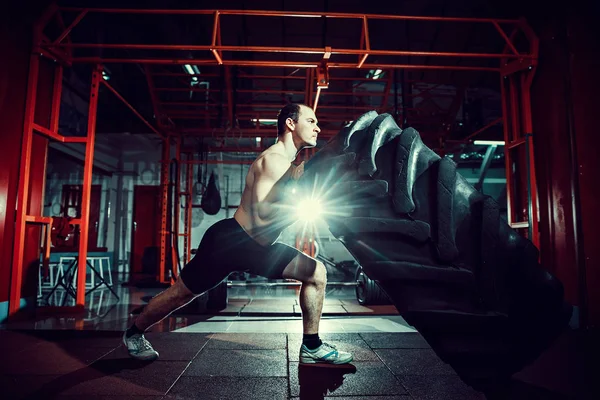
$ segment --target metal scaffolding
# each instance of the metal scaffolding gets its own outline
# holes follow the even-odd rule
[[[506,171],[510,226],[526,229],[528,237],[539,247],[537,194],[533,156],[535,139],[532,130],[529,92],[538,57],[538,40],[523,20],[331,13],[234,10],[185,10],[82,8],[58,7],[53,4],[35,26],[33,49],[30,61],[17,208],[17,213],[9,306],[9,316],[15,315],[20,306],[25,228],[27,223],[50,224],[50,217],[27,214],[32,142],[33,134],[39,134],[62,143],[81,143],[86,147],[81,218],[71,221],[80,227],[76,309],[83,309],[85,302],[85,285],[89,210],[99,85],[103,85],[126,105],[153,132],[164,140],[161,175],[162,205],[159,282],[166,281],[165,267],[169,244],[177,245],[179,236],[184,236],[186,252],[190,248],[191,188],[192,158],[182,144],[186,136],[215,136],[211,121],[224,121],[227,129],[234,129],[240,137],[272,136],[272,131],[261,126],[260,120],[270,116],[282,104],[258,100],[264,94],[287,94],[297,96],[310,106],[320,111],[320,120],[340,123],[352,120],[374,106],[326,104],[321,99],[325,96],[361,96],[382,97],[377,112],[392,112],[397,118],[403,118],[398,109],[396,70],[435,70],[480,71],[496,73],[501,81],[503,117],[469,136],[468,141],[489,127],[502,121],[504,127]],[[358,21],[361,38],[356,48],[263,46],[235,46],[223,44],[224,22],[229,16],[295,18],[319,18]],[[85,24],[91,14],[159,15],[166,18],[177,14],[211,19],[212,33],[209,43],[196,45],[180,44],[92,43],[76,42],[75,28]],[[491,25],[505,44],[503,53],[484,53],[394,50],[372,42],[369,26],[384,21],[410,21],[415,24],[426,22]],[[87,135],[83,137],[63,136],[58,130],[63,68],[77,63],[94,64],[91,82]],[[156,121],[151,124],[101,76],[104,66],[111,63],[135,63],[143,65]],[[55,77],[50,128],[46,128],[34,123],[40,56],[55,60]],[[336,81],[373,82],[371,78],[336,75],[341,70],[380,70],[387,73],[384,90],[378,92],[328,91]],[[461,58],[484,60],[498,59],[498,67],[446,65],[441,63],[425,64],[366,62],[372,57],[426,56],[430,60]],[[177,179],[173,207],[179,217],[180,197],[185,196],[185,233],[179,233],[179,223],[169,226],[167,201],[170,184],[169,164],[174,143],[179,175]],[[206,57],[191,59],[174,56],[138,57],[126,52],[124,56],[82,56],[73,54],[83,49],[99,49],[119,51],[156,51],[165,54],[181,51],[205,52]],[[278,68],[274,74],[261,74],[235,71],[235,80],[270,81],[266,87],[246,89],[233,87],[233,67]],[[206,95],[202,102],[164,101],[163,93],[178,92],[200,92]],[[219,79],[224,84],[219,89],[190,87],[189,79]],[[168,67],[187,65],[206,68],[201,74],[174,71]],[[452,104],[442,117],[443,121],[456,119],[457,93]],[[237,122],[243,118],[257,121],[252,128],[241,128]],[[320,136],[327,138],[339,133],[334,124],[330,129],[323,129]],[[50,36],[46,28],[51,21],[60,27],[60,33]],[[288,61],[286,56],[300,54],[306,61]],[[181,171],[186,176],[185,191],[180,190]],[[203,125],[186,125],[185,120],[201,120]],[[158,80],[171,82],[170,86],[157,85]],[[430,88],[417,96],[432,96]],[[296,82],[295,89],[288,89],[286,82]],[[249,97],[246,101],[236,100],[237,94]],[[285,68],[295,70],[287,75],[280,72]],[[523,35],[527,43],[526,49],[521,51]],[[68,27],[64,22],[66,14],[71,16]],[[524,206],[527,211],[518,213],[515,208]],[[517,33],[521,35],[520,46],[516,44]],[[411,111],[404,103],[402,113]],[[513,31],[508,35],[504,27],[508,27]],[[246,151],[233,146],[232,151]],[[349,57],[356,58],[353,62],[346,61]],[[176,275],[176,261],[172,271]],[[402,93],[403,99],[411,94]]]

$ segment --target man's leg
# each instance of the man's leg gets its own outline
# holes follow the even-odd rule
[[[293,279],[302,282],[299,298],[299,301],[302,312],[304,334],[316,334],[319,330],[319,324],[322,312],[324,298],[326,285],[326,269],[323,263],[309,257],[303,253],[299,253],[288,265],[283,272],[283,277],[287,279]]]
[[[178,279],[173,285],[150,300],[148,304],[138,316],[131,327],[127,330],[123,336],[123,341],[128,350],[129,354],[134,358],[148,361],[155,360],[159,355],[145,338],[143,334],[146,330],[156,323],[162,320],[174,311],[192,301],[196,296],[185,285],[182,279]]]
[[[318,334],[327,280],[324,264],[300,252],[283,270],[283,277],[287,279],[294,279],[302,282],[299,300],[302,312],[304,338],[300,353],[300,362],[304,364],[322,363],[343,364],[351,362],[353,358],[349,352],[338,351],[335,347],[320,341]]]
[[[191,301],[196,297],[185,285],[181,279],[178,279],[175,284],[151,299],[148,304],[135,320],[136,327],[143,332],[166,317],[174,311],[182,307]]]

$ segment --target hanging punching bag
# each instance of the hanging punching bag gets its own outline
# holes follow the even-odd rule
[[[221,207],[221,197],[218,189],[216,183],[214,172],[211,173],[208,184],[202,198],[201,206],[205,213],[212,215],[217,214]]]

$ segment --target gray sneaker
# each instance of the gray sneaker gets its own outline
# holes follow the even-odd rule
[[[340,351],[334,346],[324,342],[317,349],[310,350],[303,344],[300,350],[300,364],[306,364],[325,363],[328,364],[344,364],[349,363],[353,360],[353,356],[349,352]]]
[[[128,351],[130,356],[136,359],[146,361],[152,361],[158,359],[159,353],[155,351],[149,341],[145,339],[144,334],[135,334],[128,338],[127,339],[126,332],[123,336],[123,342]]]

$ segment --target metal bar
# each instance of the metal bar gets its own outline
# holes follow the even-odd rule
[[[245,164],[252,164],[253,161],[245,161],[239,160],[241,161],[233,160],[194,160],[192,161],[182,161],[182,164],[195,164],[193,165],[200,164],[230,164],[234,165]]]
[[[51,251],[52,244],[51,243],[51,235],[52,227],[50,223],[44,225],[44,236],[43,257],[42,266],[44,273],[45,278],[49,270],[49,262]]]
[[[55,13],[57,24],[58,22],[58,27],[64,31],[67,29],[67,28],[62,17],[62,16],[61,12],[57,10],[56,15]],[[72,49],[68,49],[64,54],[64,55],[67,59],[71,58],[73,53]],[[51,41],[48,37],[44,35],[42,39],[42,43],[47,43],[51,42]],[[67,36],[67,41],[68,43],[72,43],[71,37]],[[64,65],[65,62],[66,61],[62,60]]]
[[[220,11],[216,10],[214,11],[213,28],[211,46],[214,48],[217,44],[217,39],[219,16],[219,12]]]
[[[364,40],[365,48],[365,49],[370,52],[370,46],[367,17],[364,17],[363,20],[361,36],[361,48]],[[361,68],[369,55],[369,52],[367,52],[362,55],[362,57],[359,61],[357,68]]]
[[[208,147],[208,152],[210,153],[227,152],[236,152],[241,153],[245,152],[250,153],[260,153],[265,149],[263,149],[259,147],[255,147],[239,146],[240,147],[232,146],[225,146],[223,147]],[[271,139],[275,136],[271,135]]]
[[[474,137],[493,126],[503,121],[503,117],[500,117],[496,119],[487,124],[486,125],[467,136],[464,140],[460,141],[465,143],[469,141]]]
[[[190,74],[186,72],[182,73],[168,72],[154,72],[153,71],[152,76],[162,76],[183,77],[192,77],[213,78],[217,78],[220,76],[216,74],[201,73],[197,74]],[[190,60],[189,65],[194,65],[194,60]]]
[[[523,144],[525,144],[525,138],[521,137],[523,138],[521,138],[510,143],[507,143],[506,146],[509,149],[513,149]]]
[[[84,137],[66,137],[65,135],[64,139],[64,143],[86,143],[86,138]]]
[[[348,106],[343,104],[339,105],[332,105],[322,105],[321,108],[332,109],[337,109],[360,110],[364,110],[366,109],[370,110],[374,108],[368,105],[362,106]],[[263,108],[268,108],[277,109],[281,108],[281,104],[271,104],[267,103],[257,104],[251,104],[241,103],[236,105],[237,107],[246,108],[252,107]]]
[[[73,57],[72,63],[102,63],[106,64],[113,63],[165,64],[180,65],[190,64],[190,59],[183,59],[121,58],[81,57]],[[428,65],[402,64],[364,64],[361,69],[409,69],[418,70],[422,69],[433,70],[485,71],[496,72],[500,72],[500,68],[488,67],[462,66]],[[296,68],[317,68],[321,62],[308,62],[303,63],[291,61],[281,61],[223,60],[223,65],[230,65],[256,67],[270,67],[279,68],[283,67]],[[355,63],[328,63],[328,68],[353,69],[357,69]],[[195,65],[217,65],[214,59],[205,59],[199,60],[197,59],[193,61]],[[368,78],[364,81],[370,81]]]
[[[238,73],[238,78],[257,80],[266,80],[270,79],[283,80],[290,79],[301,80],[305,80],[307,77],[307,75],[303,76],[285,75],[254,75],[243,73]]]
[[[90,8],[88,12],[95,13],[118,14],[135,14],[146,15],[150,14],[189,15],[209,15],[214,13],[214,10],[189,10],[183,9],[179,10],[171,9],[148,9],[114,8]],[[68,12],[80,12],[86,9],[81,7],[59,7],[60,10]]]
[[[521,137],[520,133],[524,127],[520,122],[523,114],[518,112],[518,96],[516,92],[514,80],[514,73],[525,68],[519,65],[509,70],[505,67],[509,64],[506,59],[502,59],[501,64],[505,66],[501,70],[502,77],[501,79],[503,103],[503,111],[506,117],[508,107],[506,103],[510,97],[510,112],[511,118],[509,127],[509,121],[505,119],[504,133],[506,146],[505,147],[505,158],[507,201],[508,221],[512,228],[528,228],[529,233],[528,237],[539,249],[539,235],[537,234],[537,198],[536,201],[536,213],[532,221],[532,211],[529,207],[531,204],[530,191],[530,183],[528,186],[528,220],[520,223],[515,221],[516,207],[513,207],[514,195],[512,192],[513,188],[513,182],[511,150],[522,144],[526,143],[526,154],[528,157],[530,149],[525,137]],[[515,27],[505,47],[504,52],[510,47],[515,51],[512,45],[512,40],[518,29]],[[533,57],[532,62],[533,64],[537,58],[537,41],[535,40],[531,44]],[[527,178],[529,184],[530,182],[529,157],[526,158],[527,167]],[[507,96],[505,85],[506,80],[509,85],[509,92]],[[536,223],[536,229],[533,228],[533,223]],[[525,132],[531,132],[527,127]],[[538,239],[538,243],[534,242]]]
[[[534,242],[534,237],[533,239],[534,232],[533,227],[534,221],[532,199],[531,164],[530,166],[530,151],[531,147],[530,138],[530,134],[525,134],[525,147],[526,155],[525,159],[526,165],[526,173],[527,195],[527,203],[528,239]],[[536,243],[536,247],[540,248],[539,247]]]
[[[186,198],[185,215],[185,232],[186,236],[184,237],[185,251],[185,261],[186,265],[190,260],[191,250],[191,241],[192,211],[192,207],[193,173],[193,164],[187,164],[186,185],[186,190],[187,194]],[[192,153],[188,153],[188,160],[193,157]]]
[[[265,75],[256,75],[244,74],[240,73],[238,76],[242,78],[255,80],[262,79],[275,79],[279,80],[284,79],[305,79],[309,76],[301,76]],[[368,81],[372,81],[372,78],[366,78],[362,76],[352,77],[340,77],[330,76],[330,81],[334,80],[343,81],[351,80],[354,81],[361,81],[359,80]]]
[[[50,124],[50,130],[54,133],[58,133],[59,122],[60,112],[61,98],[62,92],[63,68],[60,64],[56,64],[55,69],[53,87],[52,104]],[[62,141],[64,142],[64,138]]]
[[[45,9],[39,18],[35,21],[34,26],[34,30],[35,34],[41,38],[46,27],[49,22],[54,15],[58,13],[60,9],[54,1],[47,7]],[[36,38],[34,41],[34,46],[37,46],[41,41]]]
[[[311,107],[312,97],[312,91],[313,79],[314,79],[313,75],[314,69],[313,68],[309,69],[308,68],[305,78],[305,95],[304,102],[307,106]]]
[[[517,76],[513,74],[507,77],[509,85],[510,111],[511,115],[511,133],[512,141],[525,140],[522,134],[523,130],[523,122],[519,104],[520,90],[518,90],[516,80]],[[519,196],[517,205],[519,213],[515,215],[515,222],[524,218],[521,214],[524,205],[523,203],[528,200],[524,196],[525,189],[528,196],[527,184],[523,185],[522,181],[518,180],[519,187],[518,194]],[[512,161],[515,166],[513,168],[517,174],[522,174],[521,169],[523,160],[518,152]],[[511,201],[517,201],[514,195]],[[511,179],[515,176],[511,174]],[[517,207],[514,207],[515,211],[517,211]]]
[[[56,140],[60,142],[65,142],[65,137],[60,134],[53,131],[49,129],[39,125],[35,123],[33,123],[32,127],[34,131],[39,133],[52,139]]]
[[[224,70],[225,76],[225,80],[227,96],[228,118],[229,127],[234,127],[233,103],[233,97],[232,88],[231,75],[230,66],[225,66],[225,72]]]
[[[524,72],[521,76],[521,104],[522,110],[521,114],[523,118],[523,127],[525,131],[525,135],[527,155],[527,167],[529,190],[529,202],[528,207],[530,230],[530,239],[539,250],[540,246],[539,223],[539,216],[538,193],[536,176],[534,143],[532,134],[533,130],[531,107],[530,91],[534,70],[528,72]]]
[[[39,54],[44,56],[56,62],[58,62],[64,65],[68,66],[72,66],[71,57],[69,56],[71,55],[58,53],[48,49],[46,49],[42,47],[38,47],[35,52],[39,52]]]
[[[166,279],[164,278],[166,267],[166,259],[167,233],[168,225],[167,227],[168,203],[168,193],[170,181],[169,171],[170,149],[170,138],[163,139],[163,144],[161,166],[161,184],[162,188],[161,203],[161,218],[160,241],[160,251],[159,268],[157,274],[157,282],[166,283]]]
[[[88,12],[88,9],[83,9],[70,25],[64,30],[61,34],[53,43],[53,45],[55,45],[59,44],[69,35],[72,30],[85,16]]]
[[[478,181],[475,185],[475,188],[483,193],[483,185],[485,178],[487,172],[491,163],[494,154],[497,148],[497,145],[491,145],[486,149],[486,153],[480,167]]]
[[[248,121],[256,119],[263,121],[264,120],[273,119],[276,110],[282,106],[274,104],[270,106],[262,107],[255,106],[251,104],[238,104],[238,106],[246,110],[235,113],[238,120],[248,119]],[[362,115],[360,111],[364,109],[359,106],[331,105],[326,105],[321,108],[334,109],[336,110],[348,107],[356,107],[356,110],[349,109],[347,112],[322,112],[319,119],[323,121],[327,120],[331,122],[340,122],[336,119],[349,115]],[[185,109],[180,109],[172,108],[168,111],[170,116],[174,117],[179,116],[203,116],[216,118],[216,115],[211,110]],[[393,110],[393,106],[384,107],[378,106],[369,108],[384,112]],[[432,121],[436,123],[440,118],[434,120],[430,117],[426,116],[417,116],[414,120]],[[406,108],[412,110],[415,108]]]
[[[77,273],[77,285],[76,306],[84,307],[85,301],[85,287],[87,262],[90,204],[95,139],[98,97],[100,82],[103,81],[101,66],[97,66],[92,73],[88,118],[88,127],[86,149],[84,163],[81,206],[79,246]]]
[[[298,90],[290,90],[282,89],[278,90],[272,89],[237,89],[239,90],[235,90],[239,93],[259,93],[278,94],[282,93],[291,94],[304,94],[304,91]]]
[[[179,253],[179,231],[180,205],[181,177],[181,144],[182,138],[177,138],[176,145],[175,157],[177,164],[177,174],[175,177],[175,191],[173,201],[173,208],[174,214],[172,232],[175,234],[172,234],[172,271],[171,280],[174,284],[174,280],[179,274],[178,266],[180,258]]]
[[[430,21],[463,22],[468,22],[489,23],[495,21],[499,23],[511,23],[516,24],[521,21],[517,19],[472,18],[458,17],[409,16],[403,15],[373,14],[349,13],[341,13],[329,12],[325,13],[317,12],[298,12],[278,11],[256,10],[218,10],[221,15],[269,16],[278,17],[287,17],[314,18],[318,17],[335,18],[361,19],[365,17],[372,19],[397,20]],[[91,8],[89,12],[106,13],[129,14],[166,14],[199,15],[208,15],[213,14],[216,10],[171,9],[138,9],[116,8]],[[81,7],[59,7],[60,10],[71,12],[79,12],[85,9]]]
[[[102,80],[102,83],[130,109],[140,120],[154,132],[163,138],[167,137],[166,136],[166,135],[159,131],[155,128],[147,121],[146,121],[140,113],[128,102],[109,84],[104,80]]]
[[[210,50],[213,54],[216,60],[219,65],[223,64],[223,61],[220,53],[218,49],[219,45],[217,45],[217,36],[219,36],[219,41],[220,41],[219,18],[219,11],[215,11],[214,16],[213,34],[212,41],[212,45],[210,46]]]
[[[191,111],[188,109],[182,109],[179,107],[199,107],[206,108],[207,104],[198,102],[157,102],[162,106],[173,107],[170,111]],[[212,107],[219,107],[221,104],[214,103],[210,103],[209,106]],[[207,110],[194,110],[192,111],[199,111],[211,112]],[[180,109],[176,109],[176,107]]]
[[[365,23],[361,24],[361,31],[359,43],[359,48],[363,49],[365,37],[365,31],[364,24]],[[358,55],[358,63],[359,67],[362,66],[361,59],[360,55],[359,57]]]
[[[35,216],[31,215],[26,215],[24,220],[28,223],[47,224],[51,224],[52,222],[52,218],[50,217]]]
[[[263,129],[258,130],[253,128],[249,129],[242,129],[235,133],[237,136],[248,137],[254,137],[258,136],[275,138],[276,134],[276,130],[274,128],[262,130]],[[225,129],[217,130],[213,128],[199,127],[193,128],[182,128],[181,132],[185,134],[197,133],[202,134],[214,136],[220,132],[224,133]],[[322,129],[318,137],[333,136],[339,133],[339,130],[334,130]],[[225,135],[219,135],[220,137]]]
[[[156,89],[153,82],[152,78],[152,74],[148,65],[144,65],[144,70],[147,83],[149,90],[150,96],[155,117],[157,121],[160,121],[161,112],[160,103],[157,98],[155,91]]]
[[[304,94],[304,91],[300,90],[287,90],[283,89],[279,90],[269,89],[238,89],[237,92],[240,93],[273,93],[277,94],[281,93]],[[162,87],[160,88],[154,88],[158,92],[204,92],[217,93],[222,92],[218,89],[209,89],[209,90],[197,88],[180,88]],[[202,104],[203,107],[206,104],[200,103],[196,104]],[[182,104],[189,104],[191,103],[186,103],[182,102]],[[337,93],[340,94],[348,94],[346,93]],[[229,68],[229,65],[225,66]]]
[[[512,205],[512,198],[513,194],[512,185],[512,166],[510,131],[509,124],[508,107],[507,103],[508,99],[506,91],[506,77],[500,77],[501,97],[503,128],[504,138],[505,144],[504,148],[506,189],[507,197],[507,221],[510,226],[514,221],[514,208]]]
[[[356,55],[363,56],[367,55],[392,56],[412,56],[445,57],[488,58],[498,58],[531,59],[535,56],[528,54],[479,53],[443,52],[397,50],[372,50],[367,51],[360,49],[304,47],[253,46],[207,45],[170,45],[148,44],[84,43],[64,43],[60,44],[43,44],[48,48],[56,47],[78,49],[76,48],[103,49],[140,50],[162,50],[185,51],[212,51],[216,58],[219,65],[223,62],[217,51],[248,52],[273,53],[314,54],[321,55],[329,51],[332,55]],[[357,64],[352,64],[356,68]],[[190,64],[189,58],[187,63]],[[360,68],[362,64],[357,67]]]
[[[281,287],[286,286],[295,287],[303,285],[301,282],[287,282],[289,281],[281,282],[234,282],[228,281],[227,284],[228,287]],[[327,286],[357,286],[357,282],[327,282]]]
[[[342,96],[361,97],[365,96],[374,97],[384,97],[387,95],[385,90],[382,92],[367,92],[369,91],[361,92],[333,92],[328,90],[327,92],[328,96],[335,96],[337,95]]]
[[[18,193],[16,209],[16,215],[14,238],[12,266],[9,303],[9,317],[14,316],[20,308],[21,292],[23,269],[24,244],[26,224],[26,216],[29,197],[30,166],[31,160],[33,130],[39,71],[39,56],[36,54],[31,54],[30,59],[24,125],[21,151]]]
[[[313,111],[316,112],[322,88],[323,87],[317,86],[317,89],[315,97],[313,104]]]
[[[219,46],[223,45],[222,44],[221,27],[220,18],[218,19],[217,30],[217,43],[215,43]],[[222,57],[222,53],[220,51],[218,55]]]
[[[511,139],[509,142],[515,141],[522,138],[521,137],[522,128],[521,123],[521,116],[519,112],[519,98],[514,79],[514,75],[508,76],[509,88],[510,103],[511,121]]]
[[[520,222],[513,222],[508,224],[512,227],[510,228],[517,229],[528,228],[529,226],[529,225],[528,221],[524,221]]]
[[[519,55],[519,53],[515,47],[514,46],[511,39],[508,37],[504,31],[496,21],[492,22],[496,29],[504,39],[506,43],[510,48],[514,55]]]

